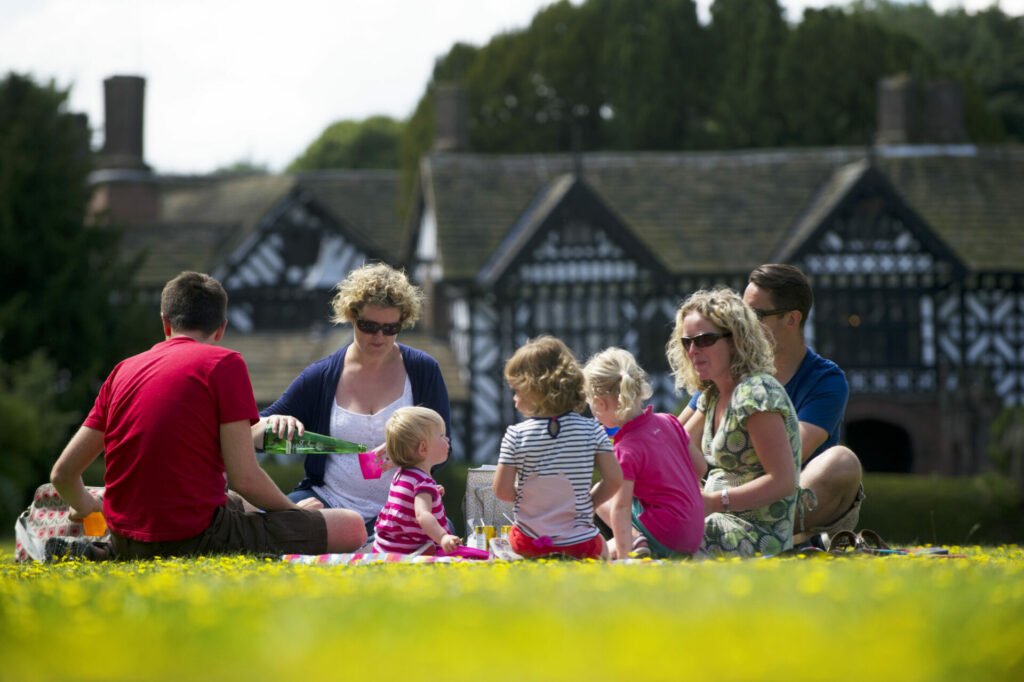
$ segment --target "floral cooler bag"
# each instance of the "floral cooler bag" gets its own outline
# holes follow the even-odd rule
[[[69,508],[52,485],[48,483],[40,486],[36,489],[31,505],[18,518],[15,525],[16,540],[14,553],[16,562],[45,561],[45,544],[48,539],[56,537],[63,537],[82,542],[110,542],[109,532],[100,537],[89,537],[85,535],[82,522],[68,520]],[[86,487],[91,493],[102,499],[104,492],[104,487]]]

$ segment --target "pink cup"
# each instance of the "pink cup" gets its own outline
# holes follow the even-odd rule
[[[378,479],[382,476],[383,470],[378,461],[377,457],[377,453],[371,452],[360,452],[358,456],[361,472],[365,480]]]

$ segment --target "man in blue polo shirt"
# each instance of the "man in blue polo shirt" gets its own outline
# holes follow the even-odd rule
[[[854,530],[864,496],[861,464],[853,451],[838,442],[850,389],[843,372],[835,363],[822,357],[806,346],[803,329],[814,299],[810,284],[803,272],[795,266],[782,264],[765,264],[752,270],[742,298],[756,313],[775,345],[775,376],[785,387],[797,411],[800,424],[802,466],[799,486],[814,493],[802,516],[798,512],[794,542],[799,543],[823,531],[831,535],[840,530]],[[685,426],[696,410],[697,392],[678,417]]]

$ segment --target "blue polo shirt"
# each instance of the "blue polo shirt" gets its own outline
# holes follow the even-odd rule
[[[809,460],[830,447],[839,444],[842,424],[849,395],[849,387],[844,373],[836,363],[819,355],[809,348],[794,376],[784,386],[797,411],[799,421],[809,423],[825,430],[829,434],[825,440],[808,459]],[[699,391],[694,393],[688,404],[690,408],[696,410],[697,401],[700,395]]]

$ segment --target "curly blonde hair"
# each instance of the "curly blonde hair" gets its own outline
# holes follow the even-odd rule
[[[739,380],[749,375],[761,373],[774,374],[774,354],[772,346],[754,312],[734,290],[723,287],[710,290],[701,290],[694,293],[681,304],[676,314],[674,330],[666,348],[668,361],[675,380],[675,387],[692,393],[698,390],[704,391],[713,387],[712,381],[703,381],[699,378],[681,342],[683,320],[690,314],[696,312],[724,332],[731,333],[730,341],[733,349],[730,369],[733,378]]]
[[[644,404],[654,393],[647,379],[647,374],[629,351],[616,347],[610,347],[596,354],[589,359],[582,370],[585,380],[585,392],[588,402],[599,396],[606,397],[618,397],[618,407],[615,413],[617,418],[628,421],[643,411]]]
[[[420,317],[424,296],[422,291],[411,283],[404,272],[383,263],[376,263],[362,266],[351,271],[346,278],[336,286],[336,293],[331,302],[333,314],[329,321],[336,324],[351,323],[357,320],[365,306],[372,305],[388,308],[399,308],[401,316],[400,320],[403,329],[412,327]]]
[[[506,363],[504,369],[504,377],[512,389],[528,397],[535,404],[536,416],[547,417],[560,415],[570,411],[581,412],[585,406],[584,379],[578,361],[565,343],[555,337],[544,335],[531,340],[516,350]]]
[[[446,428],[443,417],[433,409],[417,406],[398,408],[388,419],[385,425],[385,442],[388,458],[399,467],[408,468],[420,464],[419,448],[421,443],[440,433],[444,435]]]

